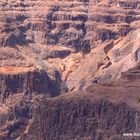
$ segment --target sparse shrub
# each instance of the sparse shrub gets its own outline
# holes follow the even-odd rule
[[[137,103],[140,103],[140,96],[137,96],[136,99]]]

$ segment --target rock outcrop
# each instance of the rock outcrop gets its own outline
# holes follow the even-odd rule
[[[106,0],[102,1],[98,0],[96,1],[92,0],[60,1],[62,0],[50,1],[33,0],[25,1],[12,1],[1,1],[1,27],[0,32],[2,33],[0,41],[2,46],[29,46],[33,46],[36,51],[40,51],[41,53],[37,52],[40,57],[45,60],[48,59],[51,64],[55,65],[58,69],[62,71],[62,75],[64,80],[69,84],[71,83],[77,87],[77,83],[78,83],[83,79],[90,79],[96,77],[101,77],[101,79],[109,79],[113,77],[120,77],[121,73],[127,70],[135,65],[139,59],[138,55],[136,57],[137,60],[132,60],[130,65],[126,59],[133,59],[133,53],[138,53],[139,48],[139,24],[140,4],[138,0],[132,1],[128,0],[114,1]],[[77,52],[82,51],[82,55],[89,54],[84,60],[81,55],[79,56],[72,53]],[[72,63],[74,66],[74,68],[67,67],[67,63]],[[132,48],[137,48],[136,52],[131,53]],[[72,48],[67,50],[61,49],[65,47]],[[126,63],[126,66],[121,67],[122,63]],[[50,49],[49,50],[50,46],[54,48],[60,48],[58,49]],[[78,62],[74,62],[72,61],[78,58]],[[125,59],[123,59],[125,55],[129,56]],[[122,54],[125,49],[127,53]],[[63,64],[58,65],[57,61]],[[55,58],[59,58],[55,60],[50,60]],[[90,62],[92,58],[94,62]],[[133,35],[137,38],[132,38]],[[83,63],[87,63],[84,66]],[[74,76],[78,74],[80,76]]]
[[[82,140],[112,140],[116,139],[123,140],[138,140],[140,137],[124,137],[123,134],[130,133],[139,133],[140,128],[139,123],[140,125],[139,96],[140,89],[136,87],[138,87],[140,82],[136,82],[126,83],[122,82],[116,83],[117,82],[102,83],[102,85],[97,85],[95,84],[90,86],[84,91],[80,91],[63,95],[53,98],[47,99],[47,98],[35,96],[31,99],[23,97],[20,101],[18,100],[14,104],[14,99],[19,99],[21,95],[15,96],[13,100],[11,96],[5,104],[3,104],[3,109],[7,104],[9,108],[5,109],[5,118],[9,118],[7,122],[1,118],[0,124],[1,122],[5,127],[1,127],[0,132],[0,138],[28,140],[73,140],[77,139]],[[8,103],[12,103],[10,107],[9,107]]]
[[[33,68],[17,67],[4,67],[0,68],[0,81],[1,85],[0,86],[0,90],[1,98],[4,99],[8,97],[10,95],[19,93],[24,93],[29,95],[33,93],[42,94],[47,94],[52,97],[55,96],[59,95],[61,91],[61,77],[57,71],[56,70],[53,82],[48,75],[43,69],[41,70]]]
[[[140,60],[139,59],[139,53],[140,39],[139,35],[140,31],[136,30],[131,32],[125,37],[122,37],[116,40],[110,40],[102,43],[97,46],[93,49],[90,50],[92,51],[88,54],[83,56],[84,55],[80,53],[72,54],[64,59],[63,60],[59,59],[53,60],[49,59],[48,61],[55,65],[61,72],[62,70],[62,76],[64,80],[66,80],[70,90],[77,90],[84,87],[85,86],[89,83],[95,80],[96,81],[101,82],[99,81],[104,81],[112,79],[113,80],[122,78],[121,77],[121,73],[124,72],[138,64]],[[57,61],[60,61],[59,65],[58,65]]]
[[[76,139],[83,140],[83,139],[88,140],[111,140],[117,138],[115,139],[124,140],[123,133],[134,132],[132,131],[138,132],[136,124],[140,122],[136,119],[138,114],[134,108],[130,108],[124,103],[115,104],[105,100],[101,100],[95,101],[90,99],[86,99],[78,100],[78,102],[71,100],[72,99],[67,100],[64,99],[62,103],[61,104],[61,99],[56,102],[50,103],[52,104],[46,104],[51,107],[49,108],[55,108],[52,110],[48,110],[48,109],[45,111],[41,110],[38,116],[35,118],[36,124],[40,128],[37,130],[40,130],[34,138],[33,134],[37,131],[36,130],[35,126],[31,127],[27,136],[22,138],[29,139],[29,140],[33,139],[38,140],[36,139],[42,138],[46,140],[66,140],[70,139],[72,140]],[[131,140],[132,139],[128,137],[125,137],[129,140]],[[44,121],[40,121],[42,120],[42,117]]]
[[[140,104],[140,69],[139,65],[140,57],[140,0],[46,0],[0,0],[0,140],[135,140],[139,140],[139,137],[124,137],[123,133],[135,133],[139,134],[140,130],[140,112],[139,108]]]
[[[140,68],[139,63],[138,65],[132,68],[125,72],[123,72],[121,78],[125,80],[132,81],[134,81],[140,79]]]
[[[1,12],[3,16],[1,16],[1,21],[6,21],[6,25],[13,23],[19,24],[24,27],[21,32],[21,27],[18,31],[14,31],[19,33],[17,37],[13,32],[8,35],[9,36],[8,40],[10,41],[10,38],[13,38],[16,42],[11,43],[13,44],[16,43],[21,44],[26,42],[24,37],[26,36],[27,42],[43,43],[48,44],[58,44],[73,48],[77,51],[81,50],[85,51],[89,51],[91,47],[95,47],[95,45],[106,40],[111,39],[116,39],[123,36],[127,35],[131,30],[139,28],[139,0],[131,1],[124,0],[118,1],[112,0],[114,1],[105,0],[105,1],[83,0],[85,1],[63,1],[59,0],[53,1],[45,1],[37,0],[33,1],[31,0],[27,1],[23,1],[19,0],[20,1],[5,1],[1,2]],[[24,28],[25,35],[21,35],[20,33],[24,34],[22,33]],[[11,28],[7,27],[8,31]],[[17,41],[21,41],[22,39],[22,43]],[[3,45],[8,45],[7,43]]]

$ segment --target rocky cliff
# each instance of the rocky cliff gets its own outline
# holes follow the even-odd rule
[[[140,73],[140,1],[138,0],[60,0],[0,0],[0,140],[92,140],[139,140],[139,137],[134,136],[128,137],[123,136],[123,133],[135,133],[139,134],[140,130],[140,112],[139,108],[140,102],[140,85],[139,83]]]
[[[71,47],[77,50],[85,49],[85,51],[93,47],[100,42],[110,39],[116,39],[123,36],[127,35],[131,30],[139,28],[139,0],[131,1],[123,0],[119,1],[101,0],[88,0],[82,1],[78,0],[72,1],[63,1],[59,0],[51,1],[43,1],[39,0],[31,1],[33,0],[25,1],[20,1],[22,0],[16,1],[11,1],[2,0],[1,3],[1,22],[5,29],[2,28],[2,34],[7,33],[10,38],[16,38],[13,43],[21,44],[26,42],[25,39],[26,36],[27,42],[32,42],[50,44],[56,44],[63,45],[67,47]],[[14,30],[16,34],[13,34]]]
[[[50,94],[51,97],[56,96],[60,94],[61,88],[61,78],[59,74],[55,73],[57,74],[53,77],[56,79],[52,80],[51,80],[47,73],[43,70],[36,69],[32,68],[27,68],[23,67],[19,68],[11,67],[4,67],[1,69],[0,78],[0,84],[1,82],[0,90],[0,94],[1,94],[3,99],[8,97],[9,95],[19,93],[31,94],[33,93],[42,94],[42,93],[46,94]]]
[[[103,83],[99,85],[94,84],[90,86],[84,91],[80,91],[63,95],[53,98],[44,98],[44,96],[34,96],[30,99],[26,97],[21,94],[13,97],[9,97],[7,101],[3,105],[1,109],[1,113],[2,113],[0,121],[1,125],[0,134],[1,139],[5,139],[12,140],[16,139],[25,140],[83,140],[139,140],[139,137],[133,136],[129,137],[123,135],[127,133],[139,133],[140,128],[139,123],[140,125],[139,96],[140,91],[139,86],[139,82],[134,81],[136,83],[114,82]],[[6,121],[8,118],[8,122]]]
[[[22,44],[30,43],[34,46],[39,45],[35,47],[42,51],[41,55],[44,59],[51,58],[49,62],[54,64],[62,73],[63,79],[69,84],[71,88],[74,88],[81,85],[78,84],[83,79],[87,79],[88,76],[91,80],[94,77],[100,77],[104,79],[109,79],[112,77],[119,77],[121,73],[127,70],[132,67],[136,64],[138,60],[134,60],[135,54],[133,56],[130,50],[137,47],[136,52],[139,47],[139,7],[139,1],[127,1],[123,0],[119,1],[111,1],[107,0],[103,1],[96,1],[92,0],[88,1],[59,1],[61,0],[54,1],[55,3],[54,5],[52,1],[41,1],[37,0],[35,1],[22,1],[14,2],[8,1],[6,5],[6,3],[2,5],[3,12],[7,16],[4,16],[8,18],[10,14],[15,15],[11,18],[10,22],[16,22],[18,28],[19,24],[24,28]],[[85,59],[81,58],[81,55],[75,54],[73,56],[73,52],[77,52],[80,51],[84,54],[91,52],[89,57],[88,55]],[[66,59],[51,59],[54,58],[58,58],[67,57]],[[72,50],[67,50],[63,47],[72,48]],[[101,49],[95,50],[94,48],[100,47],[102,45]],[[126,63],[127,66],[122,66],[122,63]],[[129,58],[124,59],[124,55],[129,57]],[[129,59],[133,60],[129,63],[127,60]],[[5,10],[9,11],[8,13],[3,11]],[[132,36],[136,36],[136,38],[131,38]],[[133,43],[131,42],[137,42],[137,45]],[[82,67],[84,62],[86,66]],[[71,83],[76,86],[72,87]],[[57,61],[60,61],[59,66]],[[126,50],[125,54],[122,52]],[[108,75],[111,71],[112,74]],[[80,76],[74,76],[78,74]],[[53,47],[54,49],[49,49]],[[93,58],[93,61],[90,60]],[[6,20],[8,25],[8,21]],[[92,61],[90,63],[86,63]],[[86,68],[86,70],[82,69]]]

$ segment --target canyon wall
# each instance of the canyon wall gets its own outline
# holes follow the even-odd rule
[[[0,140],[139,140],[139,137],[124,137],[123,133],[140,133],[140,112],[139,108],[140,102],[140,84],[139,86],[140,70],[140,4],[140,0],[48,0],[0,0]]]
[[[17,101],[10,106],[9,111],[5,111],[1,116],[0,122],[2,126],[0,130],[0,138],[2,139],[15,140],[13,139],[28,140],[83,140],[119,140],[139,140],[139,137],[133,137],[123,136],[123,134],[128,133],[139,133],[140,127],[140,121],[139,102],[136,98],[136,94],[133,90],[135,88],[129,87],[128,89],[131,93],[126,93],[120,89],[120,93],[117,92],[118,88],[114,86],[108,86],[100,86],[100,90],[98,87],[91,87],[88,89],[88,93],[81,91],[75,93],[71,93],[57,97],[49,99],[41,98],[34,96],[31,101],[27,98]],[[13,98],[9,98],[9,100],[4,104],[6,105],[12,102]],[[108,97],[114,92],[114,97]],[[113,87],[113,92],[108,93],[109,89],[112,90]],[[108,91],[105,90],[101,91],[104,88],[108,89]],[[5,123],[5,118],[9,120]],[[106,98],[105,97],[107,93],[109,96]],[[132,91],[135,95],[132,96]],[[20,98],[15,96],[15,99]],[[131,100],[131,103],[128,101]],[[140,90],[136,90],[139,92]],[[98,93],[95,92],[98,91]]]
[[[44,94],[50,94],[51,97],[56,96],[60,94],[61,90],[61,77],[56,71],[56,75],[54,80],[51,80],[48,75],[44,70],[38,70],[31,68],[20,68],[20,72],[18,74],[18,68],[3,68],[4,69],[4,73],[2,70],[2,73],[0,75],[0,84],[1,82],[0,89],[0,93],[2,97],[0,98],[4,99],[8,97],[10,95],[18,93],[33,94],[31,93]],[[5,71],[8,69],[9,69],[9,73],[5,73]]]
[[[82,50],[89,51],[91,47],[95,47],[95,45],[106,40],[111,39],[116,39],[120,37],[124,36],[130,31],[139,27],[139,0],[131,1],[127,1],[123,0],[119,1],[113,1],[105,0],[107,1],[93,0],[88,0],[82,1],[78,0],[74,1],[63,1],[59,0],[51,1],[43,1],[39,0],[31,1],[33,0],[25,1],[20,0],[16,1],[12,1],[5,1],[1,2],[1,21],[4,25],[6,29],[2,31],[2,34],[8,33],[8,38],[14,38],[15,42],[9,43],[11,44],[15,43],[20,44],[29,42],[33,42],[39,44],[43,43],[48,44],[54,45],[58,44],[62,46],[71,47],[77,51]],[[10,45],[3,42],[6,42],[1,40],[3,46]],[[17,36],[12,33],[15,29],[17,33]],[[27,40],[25,42],[25,35]],[[12,26],[11,28],[8,26]]]

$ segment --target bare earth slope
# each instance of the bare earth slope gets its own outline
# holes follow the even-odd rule
[[[89,78],[98,77],[105,79],[109,79],[113,77],[119,77],[120,73],[125,71],[134,66],[139,60],[138,54],[139,56],[140,24],[140,4],[139,0],[130,1],[128,0],[115,1],[106,0],[96,1],[92,0],[78,1],[63,1],[59,0],[51,1],[32,0],[26,1],[16,1],[12,0],[0,2],[1,8],[0,25],[1,23],[0,30],[1,34],[0,41],[1,47],[12,46],[10,47],[19,46],[29,46],[18,48],[22,55],[26,60],[28,56],[32,59],[30,52],[36,57],[39,57],[39,61],[43,60],[51,63],[61,71],[63,79],[69,84],[71,82],[76,87],[80,80]],[[3,61],[4,65],[12,65],[7,62]],[[81,54],[77,54],[80,50]],[[123,62],[126,66],[122,66]],[[21,63],[21,61],[17,64]],[[78,74],[78,76],[74,76]]]
[[[139,140],[139,137],[124,137],[122,133],[140,133],[140,78],[140,0],[46,0],[0,0],[0,140],[135,140]]]

